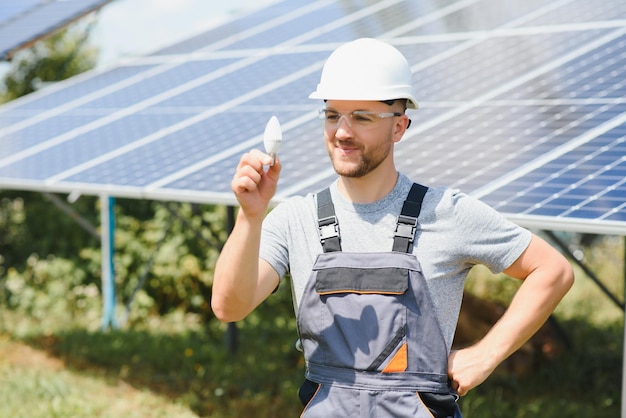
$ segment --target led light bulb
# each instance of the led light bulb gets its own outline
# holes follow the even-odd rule
[[[272,116],[268,122],[265,128],[264,135],[264,145],[266,153],[273,159],[270,166],[274,166],[275,157],[281,144],[282,140],[282,131],[278,120],[276,116]]]

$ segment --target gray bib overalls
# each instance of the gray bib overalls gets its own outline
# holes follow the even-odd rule
[[[302,417],[452,417],[457,413],[456,396],[448,385],[447,368],[447,349],[418,260],[410,252],[426,187],[414,184],[405,202],[396,227],[393,251],[388,253],[347,253],[341,251],[339,228],[328,188],[317,195],[320,239],[324,250],[315,261],[312,273],[306,285],[298,311],[298,330],[306,362],[306,381],[301,390],[301,397],[306,404]]]

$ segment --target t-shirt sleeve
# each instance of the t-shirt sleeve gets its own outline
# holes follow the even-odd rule
[[[269,263],[275,270],[282,279],[289,269],[289,259],[288,242],[289,224],[288,220],[289,212],[286,203],[282,203],[271,210],[267,215],[263,222],[259,257]]]
[[[498,273],[510,267],[528,247],[532,236],[531,232],[510,221],[494,209],[480,201],[463,193],[454,191],[452,195],[454,216],[457,232],[456,237],[461,242],[455,243],[459,250],[463,251],[469,261],[473,264],[482,264],[486,266],[494,273]]]

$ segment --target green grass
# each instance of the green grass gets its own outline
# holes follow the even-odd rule
[[[0,359],[7,357],[6,352],[27,349],[34,353],[49,355],[47,362],[56,362],[56,366],[46,371],[33,362],[0,361],[0,417],[152,417],[259,417],[298,416],[300,412],[297,390],[303,378],[303,359],[295,347],[296,333],[291,304],[287,303],[290,290],[287,285],[275,297],[247,319],[238,324],[239,348],[235,354],[228,351],[225,341],[226,326],[216,321],[208,325],[202,324],[191,315],[174,314],[164,318],[153,318],[148,322],[127,330],[103,331],[61,323],[56,329],[50,329],[50,320],[45,321],[45,326],[10,311],[0,311],[0,350]],[[38,399],[36,408],[29,407],[32,399]],[[11,402],[2,402],[5,396],[11,396]],[[10,384],[10,392],[3,389]],[[127,395],[124,388],[132,389]]]
[[[187,406],[177,404],[167,397],[151,391],[138,389],[119,379],[114,379],[102,373],[88,372],[79,372],[66,367],[63,363],[23,344],[12,341],[5,335],[0,335],[0,352],[2,356],[0,363],[0,416],[14,418],[57,417],[61,418],[78,417],[93,417],[112,418],[122,417],[169,417],[192,418],[198,416]]]

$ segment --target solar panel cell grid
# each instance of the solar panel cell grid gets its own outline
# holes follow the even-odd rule
[[[542,74],[542,66],[575,49],[606,31],[597,31],[594,36],[589,33],[539,35],[523,37],[498,38],[471,45],[465,50],[441,62],[416,73],[416,89],[431,100],[472,100],[484,94],[490,93],[508,85],[522,84],[534,70]],[[506,89],[502,97],[510,97]]]
[[[595,48],[588,52],[547,72],[542,76],[540,81],[531,81],[507,95],[516,99],[553,99],[600,98],[614,97],[623,99],[626,94],[626,38],[622,36],[601,48]]]
[[[319,80],[319,76],[316,71],[311,73],[289,83],[278,87],[269,92],[250,99],[246,104],[252,106],[287,106],[292,108],[296,106],[302,109],[315,109],[322,106],[322,102],[315,102],[308,98],[309,94],[314,91]]]
[[[303,68],[319,62],[318,55],[277,55],[254,62],[240,68],[233,68],[233,71],[222,71],[206,83],[202,83],[167,100],[163,101],[162,105],[167,107],[188,106],[216,106],[241,96],[266,87],[270,83],[281,83],[281,80],[287,81],[286,77]],[[257,94],[250,97],[261,96],[261,92]]]
[[[18,18],[26,13],[35,6],[39,3],[43,3],[43,0],[19,0],[21,1],[4,2],[0,3],[0,27],[4,26],[13,19]]]
[[[371,1],[373,6],[380,10],[373,14],[363,14],[363,7],[346,7],[342,10],[334,10],[334,14],[324,21],[333,26],[318,35],[304,42],[305,44],[334,43],[344,42],[361,37],[383,37],[388,33],[396,31],[406,25],[420,24],[420,18],[426,14],[433,11],[429,5],[424,5],[420,2],[408,2],[388,1],[376,3]],[[346,23],[339,25],[338,20],[342,19]],[[441,6],[446,6],[442,1]]]
[[[321,22],[331,22],[343,16],[342,10],[332,5],[321,9],[314,10],[307,14],[296,18],[283,24],[270,28],[252,37],[249,37],[229,45],[229,49],[247,49],[271,47],[291,40],[308,32],[318,30]]]
[[[12,171],[16,165],[21,167],[21,178],[44,180],[65,171],[70,167],[74,167],[84,163],[125,146],[135,140],[146,136],[172,124],[180,120],[182,116],[174,115],[163,115],[157,119],[149,115],[135,114],[84,133],[78,133],[65,141],[60,141],[57,145],[49,147],[46,151],[46,159],[42,160],[39,154],[35,154],[9,165],[0,167],[0,177],[6,176],[11,177]]]
[[[626,3],[620,0],[576,0],[574,1],[561,1],[560,7],[554,9],[526,23],[527,26],[566,24],[600,21],[606,21],[623,19],[626,14]]]
[[[130,179],[132,184],[139,186],[145,186],[162,178],[184,169],[189,166],[212,158],[230,148],[238,146],[242,138],[250,138],[260,135],[271,113],[260,113],[250,114],[233,112],[219,114],[170,133],[129,151],[120,157],[101,162],[75,176],[68,177],[67,181],[77,181],[86,177],[92,182],[104,183],[115,182],[118,176]],[[107,175],[100,174],[103,170],[111,174]],[[293,116],[293,113],[285,113],[285,115]],[[245,147],[246,151],[252,147]]]
[[[619,0],[574,0],[451,0],[425,3],[402,0],[355,1],[323,0],[308,2],[284,0],[144,57],[106,71],[83,75],[0,108],[0,186],[15,187],[21,181],[45,190],[117,193],[121,195],[212,202],[235,201],[229,190],[230,178],[242,151],[261,146],[260,135],[270,115],[278,115],[286,137],[280,152],[284,172],[278,190],[279,198],[321,189],[335,177],[322,142],[322,130],[314,110],[323,103],[307,99],[315,87],[324,60],[339,43],[361,36],[388,38],[409,58],[420,110],[408,112],[414,123],[394,152],[399,170],[426,184],[458,187],[531,225],[535,215],[586,221],[589,230],[605,220],[625,218],[624,145],[626,114],[626,4]]]
[[[70,80],[62,86],[53,86],[25,97],[24,100],[14,103],[10,103],[4,108],[0,108],[0,116],[16,114],[34,116],[55,108],[61,105],[65,105],[75,100],[81,100],[90,95],[100,96],[123,90],[134,77],[140,77],[155,66],[149,65],[114,68],[102,73],[94,73],[92,77],[86,78],[79,77]]]
[[[233,168],[238,162],[238,156],[233,156],[228,159],[223,160],[223,163],[209,166],[202,170],[196,172],[191,175],[178,180],[166,186],[165,189],[170,187],[176,190],[210,190],[219,193],[226,193],[230,192],[230,183],[234,174]]]
[[[229,22],[201,33],[188,39],[183,40],[161,49],[152,55],[181,54],[187,54],[193,52],[213,49],[213,43],[219,43],[230,49],[232,44],[244,34],[248,31],[261,25],[267,24],[267,22],[295,11],[303,7],[302,3],[291,1],[281,1]],[[312,3],[315,4],[321,3],[318,1]]]
[[[534,178],[538,179],[536,183],[528,183],[530,175],[525,176],[484,197],[485,200],[504,212],[516,211],[532,215],[569,216],[590,219],[600,218],[620,205],[626,200],[626,149],[624,136],[618,137],[607,144],[608,136],[593,141],[558,158],[553,162],[539,169],[541,173]],[[611,214],[612,219],[616,219],[617,214]]]
[[[44,123],[38,123],[30,125],[25,128],[20,130],[11,136],[12,140],[9,147],[13,153],[24,151],[30,148],[42,143],[42,138],[50,140],[99,119],[102,115],[98,114],[86,115],[68,113],[56,116],[54,124]]]
[[[228,60],[215,60],[193,61],[174,66],[162,72],[158,72],[151,76],[147,75],[139,79],[119,92],[115,92],[98,99],[85,104],[84,107],[123,108],[154,97],[166,91],[178,88],[186,83],[211,73],[220,69],[227,65],[231,64],[235,60],[230,59]],[[188,106],[193,106],[193,103],[187,103]]]
[[[550,114],[551,107],[497,107],[483,106],[457,116],[449,123],[445,121],[423,132],[419,132],[420,124],[415,124],[408,133],[406,138],[398,144],[399,165],[401,170],[411,173],[426,182],[453,185],[469,192],[506,174],[514,168],[529,162],[570,141],[576,134],[577,123],[572,123],[598,106],[591,106],[566,108],[571,114],[567,117],[553,118],[547,121],[546,114]],[[404,159],[409,154],[413,159]],[[455,171],[463,168],[463,173]],[[451,172],[446,169],[455,168]]]

